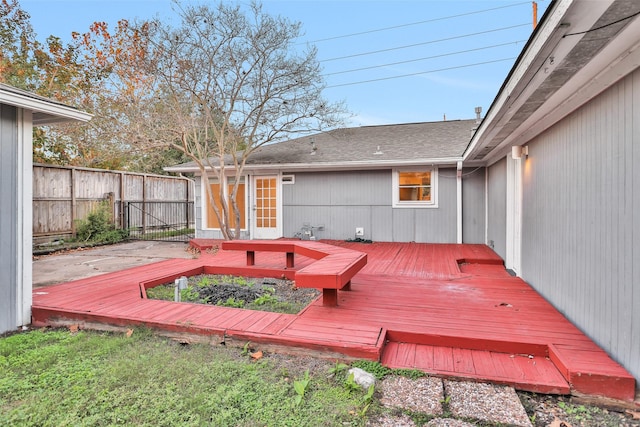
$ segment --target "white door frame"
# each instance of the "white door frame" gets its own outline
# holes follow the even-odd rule
[[[283,236],[282,200],[282,195],[281,174],[266,173],[263,174],[250,175],[251,188],[250,193],[250,205],[251,239],[276,239]],[[266,229],[263,227],[258,227],[256,216],[257,212],[256,190],[257,191],[256,179],[272,178],[275,179],[276,191],[276,227],[272,229]]]
[[[522,159],[513,159],[511,155],[507,155],[507,176],[506,189],[507,193],[506,204],[506,256],[505,265],[507,269],[511,269],[519,276],[521,272],[521,257],[522,209],[522,195],[523,191],[522,172]]]

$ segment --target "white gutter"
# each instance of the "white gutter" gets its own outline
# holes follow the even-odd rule
[[[286,171],[306,171],[310,172],[314,171],[337,170],[374,169],[384,169],[392,167],[414,166],[435,165],[455,165],[463,160],[461,157],[452,157],[448,158],[435,158],[400,160],[348,161],[340,162],[304,163],[255,164],[246,165],[244,171],[275,171],[279,170]],[[191,173],[198,172],[200,168],[194,167],[176,167],[163,168],[169,172],[176,172]],[[228,165],[229,170],[233,169],[233,165]],[[211,170],[208,166],[206,170]]]
[[[488,165],[485,169],[485,176],[484,197],[485,213],[484,236],[484,243],[489,246],[489,241],[488,237],[489,233],[489,218],[488,220],[489,212],[489,168]],[[494,249],[492,244],[491,248]]]

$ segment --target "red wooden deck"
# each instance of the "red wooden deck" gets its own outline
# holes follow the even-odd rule
[[[366,253],[369,261],[351,280],[351,290],[338,292],[338,307],[327,307],[318,299],[296,316],[194,304],[149,300],[143,298],[145,288],[170,281],[182,275],[210,273],[281,277],[292,277],[293,269],[286,267],[285,253],[257,253],[254,266],[247,266],[245,252],[220,250],[215,256],[204,253],[199,259],[167,261],[35,290],[32,309],[34,325],[61,325],[77,323],[85,327],[101,328],[144,325],[158,329],[169,335],[240,344],[249,341],[268,347],[300,352],[312,350],[330,357],[377,359],[389,367],[417,368],[435,375],[474,379],[512,385],[520,389],[538,392],[563,394],[574,392],[630,401],[635,397],[635,380],[523,281],[507,274],[498,256],[486,246],[401,243],[358,244],[333,241],[328,243]],[[312,264],[314,259],[296,254],[295,269],[301,269]],[[199,243],[204,250],[209,242]]]

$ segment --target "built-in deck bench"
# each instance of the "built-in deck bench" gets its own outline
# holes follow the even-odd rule
[[[349,290],[352,277],[367,264],[367,254],[349,249],[312,241],[297,241],[275,240],[271,241],[255,240],[235,240],[222,242],[222,250],[229,250],[246,251],[247,266],[255,266],[256,258],[255,252],[282,252],[286,254],[286,267],[293,269],[295,265],[295,254],[305,256],[317,260],[295,272],[295,283],[297,287],[306,288],[318,288],[323,290],[323,305],[336,306],[338,301],[337,290]]]

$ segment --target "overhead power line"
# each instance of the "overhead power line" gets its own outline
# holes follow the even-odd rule
[[[507,61],[511,61],[517,58],[514,57],[506,58],[476,63],[457,66],[443,68],[407,74],[374,79],[360,81],[340,84],[332,85],[326,87],[327,89],[332,88],[356,85],[375,82],[402,78],[409,77],[450,70],[466,68],[483,65]]]
[[[415,59],[383,64],[347,70],[324,74],[323,77],[361,71],[392,66],[415,62],[432,59],[450,56],[478,51],[520,43],[523,43],[527,40],[518,40],[509,42],[476,48],[452,52],[420,58]]]
[[[617,20],[601,26],[584,31],[580,32],[565,34],[562,38],[568,37],[569,36],[580,35],[593,32],[616,24],[630,19],[635,17],[636,16],[640,15],[640,11],[637,12]]]
[[[369,55],[386,52],[393,51],[431,44],[475,36],[485,34],[526,26],[530,26],[530,23],[525,23],[512,26],[478,32],[466,34],[433,40],[407,45],[384,49],[366,52],[321,60],[319,61],[320,63],[340,60]]]
[[[421,21],[410,23],[387,27],[375,29],[354,33],[336,36],[304,42],[305,43],[316,43],[351,37],[386,31],[434,22],[458,18],[471,15],[484,13],[531,3],[528,1],[493,8],[474,11],[453,15]]]

